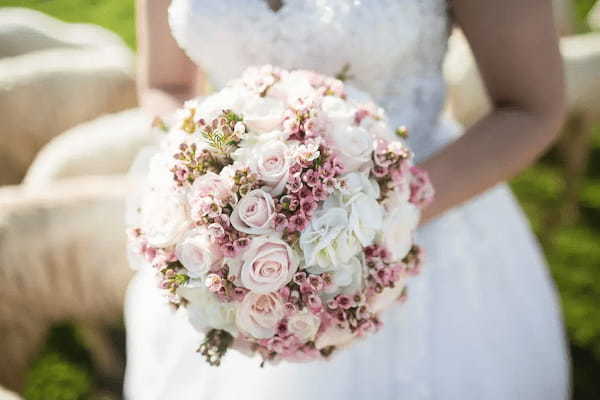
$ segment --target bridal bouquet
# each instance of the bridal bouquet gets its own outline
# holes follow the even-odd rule
[[[174,125],[167,129],[159,151],[151,161],[139,210],[139,226],[129,229],[130,246],[156,270],[160,286],[177,307],[183,307],[193,327],[206,335],[199,350],[210,364],[217,366],[228,348],[260,354],[264,362],[313,360],[327,357],[334,351],[380,328],[379,312],[406,295],[405,280],[419,272],[423,253],[412,241],[421,210],[434,195],[426,174],[413,165],[413,155],[402,139],[407,132],[390,130],[384,112],[369,100],[368,96],[336,79],[305,71],[286,71],[269,66],[247,69],[241,78],[231,82],[222,90],[206,98],[188,101],[178,113]]]

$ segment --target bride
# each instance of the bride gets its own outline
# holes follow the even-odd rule
[[[139,272],[129,288],[126,310],[128,357],[125,392],[128,399],[249,399],[407,399],[566,399],[568,395],[568,357],[556,294],[538,246],[517,203],[503,181],[518,173],[549,145],[556,135],[564,113],[563,77],[549,0],[362,0],[173,0],[139,0],[140,93],[143,106],[151,113],[167,115],[186,99],[199,95],[204,76],[217,89],[248,66],[270,63],[286,68],[311,69],[332,75],[349,65],[349,83],[369,92],[387,111],[394,124],[407,126],[411,134],[409,141],[437,189],[437,200],[427,209],[417,240],[429,254],[423,274],[411,283],[409,300],[402,309],[392,309],[384,315],[385,327],[374,336],[340,352],[332,361],[259,367],[259,361],[231,351],[219,368],[209,367],[195,351],[202,339],[182,315],[166,306],[150,272]],[[449,30],[453,22],[462,28],[472,47],[494,107],[490,113],[462,135],[457,125],[441,116],[445,92],[441,68]]]

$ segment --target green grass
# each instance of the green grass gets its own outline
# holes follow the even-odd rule
[[[514,180],[511,185],[529,218],[535,231],[542,240],[551,270],[560,292],[571,345],[576,399],[600,399],[600,385],[596,376],[600,368],[600,254],[600,128],[592,140],[592,155],[580,198],[581,216],[579,221],[559,226],[553,226],[565,190],[564,173],[556,149]],[[53,330],[46,345],[33,363],[28,375],[25,395],[27,399],[65,400],[90,398],[103,385],[92,365],[87,351],[77,335],[77,329],[72,325],[61,325]],[[134,13],[133,0],[0,0],[0,6],[24,6],[36,9],[67,21],[96,23],[117,33],[134,49],[135,43],[133,18]],[[577,31],[584,32],[587,28],[583,19],[593,4],[594,0],[576,0]]]
[[[511,183],[513,189],[528,216],[537,235],[541,238],[551,271],[559,290],[570,342],[573,363],[574,399],[600,399],[600,385],[593,371],[597,374],[600,369],[600,308],[598,304],[600,300],[600,127],[596,127],[591,142],[591,157],[580,194],[579,204],[581,215],[576,221],[565,221],[559,226],[554,225],[565,193],[565,182],[564,173],[557,148],[553,150],[535,165],[525,171]]]
[[[585,21],[586,17],[593,6],[596,0],[575,0],[575,5],[574,10],[576,22],[576,28],[579,33],[589,30]]]
[[[48,338],[46,344],[38,356],[34,361],[27,375],[25,389],[23,394],[26,400],[81,400],[86,399],[91,395],[94,377],[91,359],[74,326],[70,324],[61,324],[54,328]]]
[[[135,31],[133,22],[134,16],[134,0],[0,0],[0,7],[28,7],[48,14],[65,21],[70,22],[74,22],[93,23],[102,26],[119,34],[131,48],[135,47]]]

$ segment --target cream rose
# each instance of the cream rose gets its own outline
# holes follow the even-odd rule
[[[304,310],[299,312],[288,318],[287,327],[289,332],[293,334],[303,342],[313,340],[318,331],[320,324],[320,319],[305,308]]]
[[[237,337],[237,330],[235,322],[236,311],[234,303],[221,302],[216,296],[208,290],[202,281],[196,285],[183,286],[177,289],[177,294],[183,298],[188,302],[185,308],[190,322],[195,329],[201,332],[206,332],[211,329],[222,329],[227,331]]]
[[[272,222],[274,215],[274,202],[271,195],[260,189],[257,189],[250,192],[240,199],[233,211],[230,219],[232,224],[238,231],[250,234],[264,234],[272,231]]]
[[[373,312],[376,313],[380,312],[386,309],[397,301],[401,294],[404,289],[406,281],[407,276],[405,272],[402,272],[399,279],[395,284],[393,288],[386,288],[380,293],[373,296],[369,301],[369,303]]]
[[[383,224],[382,237],[382,243],[391,253],[394,260],[401,260],[407,255],[413,244],[413,236],[419,222],[420,216],[420,212],[417,207],[410,203],[401,203],[389,211]]]
[[[351,343],[355,336],[350,330],[346,329],[342,329],[336,326],[337,325],[333,325],[324,332],[318,336],[315,342],[315,347],[320,350],[327,347],[331,346],[335,346],[341,348]]]
[[[384,218],[384,210],[375,199],[369,197],[364,194],[355,197],[349,207],[350,211],[349,224],[350,228],[364,247],[373,244],[376,234],[382,227]]]
[[[253,239],[249,247],[244,254],[245,261],[241,268],[240,277],[242,285],[251,291],[257,293],[264,293],[275,292],[289,282],[298,269],[298,265],[297,258],[293,251],[287,243],[276,237],[259,237]]]
[[[175,252],[177,258],[187,271],[190,278],[202,278],[215,266],[222,262],[223,257],[217,245],[211,241],[207,230],[203,228],[196,228],[185,235],[182,240],[176,245]]]
[[[275,334],[277,325],[285,315],[283,303],[276,293],[262,294],[249,292],[244,298],[242,302],[238,307],[236,315],[236,323],[238,328],[242,331],[257,339],[263,339],[272,337]]]

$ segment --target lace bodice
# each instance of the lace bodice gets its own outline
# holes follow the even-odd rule
[[[207,74],[208,78],[215,87],[219,87],[238,75],[246,66],[270,63],[286,68],[306,68],[333,75],[349,64],[350,83],[368,92],[388,113],[393,124],[407,126],[411,132],[411,144],[418,154],[431,153],[439,140],[434,139],[440,112],[444,102],[445,89],[441,67],[446,48],[448,29],[447,0],[284,0],[282,8],[275,13],[264,0],[173,0],[170,10],[170,22],[174,36],[182,48]]]

